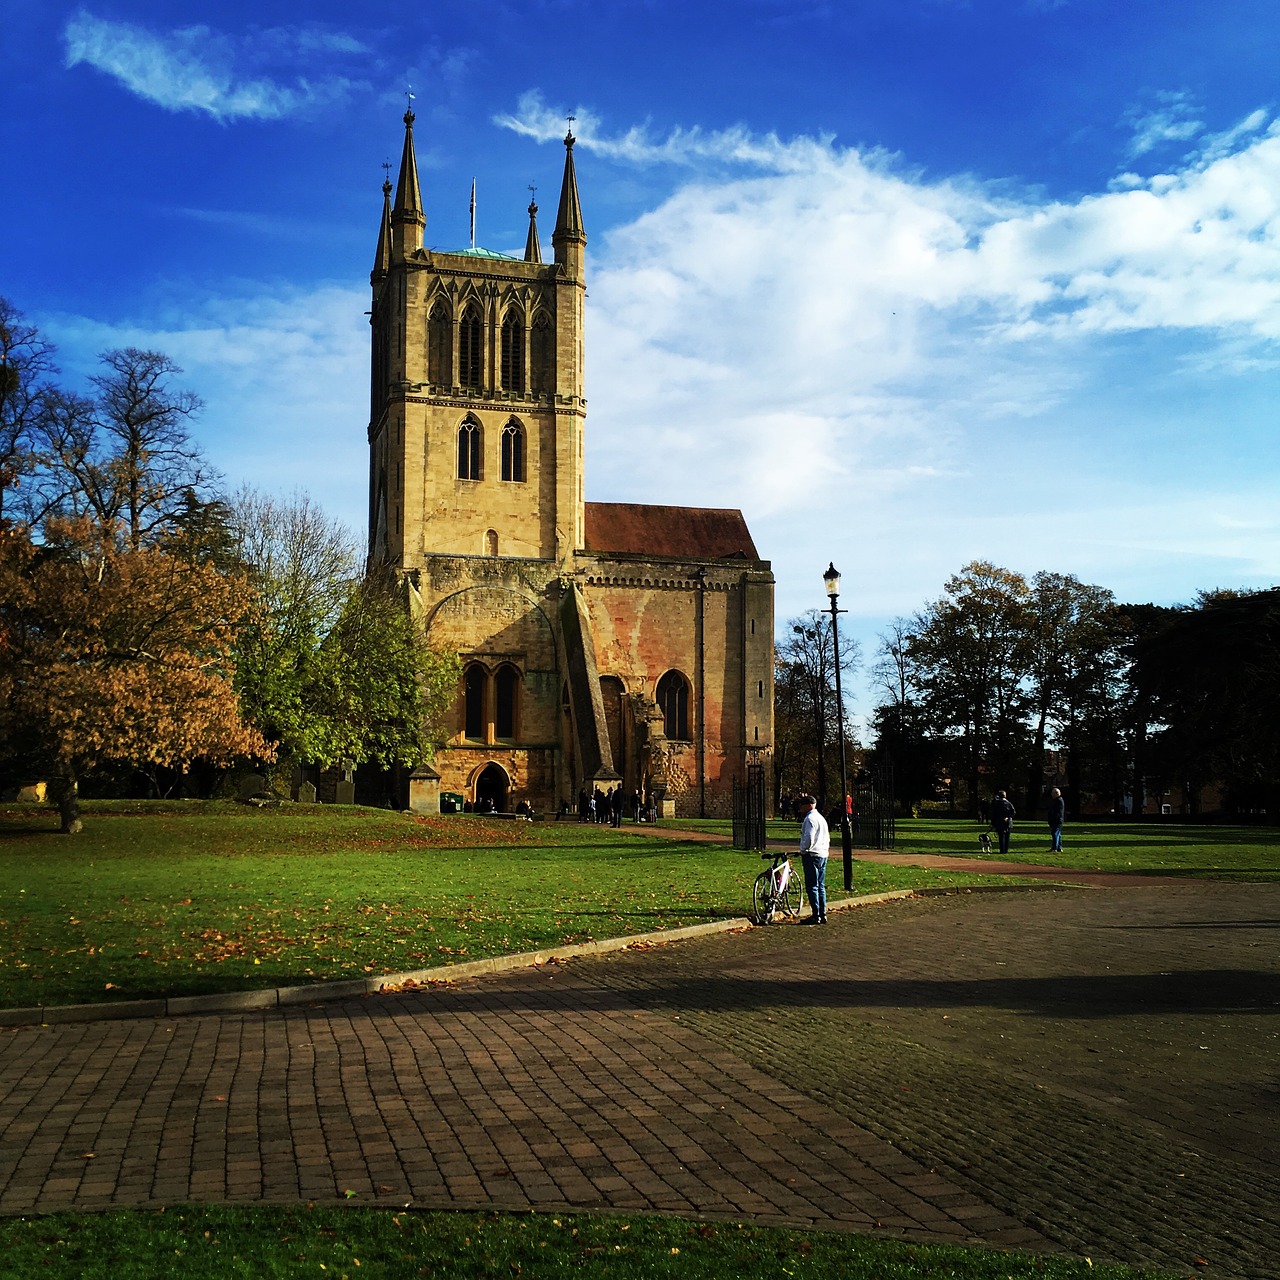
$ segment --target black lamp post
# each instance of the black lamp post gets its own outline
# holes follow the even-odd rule
[[[840,818],[843,858],[844,887],[847,892],[853,889],[852,836],[847,800],[848,791],[847,783],[846,738],[843,701],[842,697],[838,631],[838,613],[846,611],[838,610],[837,605],[841,574],[834,568],[833,562],[829,562],[829,568],[823,576],[825,589],[830,599],[840,750],[840,769],[841,777],[840,800]]]

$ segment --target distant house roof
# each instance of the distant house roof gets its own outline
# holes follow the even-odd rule
[[[656,505],[586,502],[585,507],[585,550],[596,553],[639,555],[657,558],[714,559],[760,559],[741,512],[736,509],[711,509]]]

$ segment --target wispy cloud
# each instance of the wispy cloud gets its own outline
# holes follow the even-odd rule
[[[779,616],[799,610],[786,584],[830,559],[859,563],[867,598],[886,610],[909,611],[966,558],[983,555],[1033,571],[1048,565],[1102,580],[1120,590],[1161,594],[1171,574],[1217,582],[1259,572],[1276,547],[1277,520],[1256,555],[1241,555],[1243,540],[1210,518],[1233,503],[1222,476],[1189,475],[1177,437],[1204,391],[1240,377],[1262,401],[1280,366],[1280,134],[1251,116],[1248,130],[1175,170],[1070,202],[975,179],[928,180],[887,159],[813,139],[763,144],[750,137],[720,152],[754,161],[680,183],[666,200],[594,244],[590,290],[588,466],[595,497],[744,507],[779,577]],[[1105,489],[1113,466],[1131,466],[1123,484]],[[866,560],[864,538],[894,553]],[[1244,422],[1230,446],[1247,451]],[[1123,379],[1122,407],[1110,387]]]
[[[621,134],[607,134],[598,115],[583,105],[568,111],[548,106],[537,90],[521,94],[514,112],[495,114],[493,123],[543,143],[563,138],[570,118],[578,147],[610,159],[642,166],[661,164],[689,166],[710,161],[782,172],[797,172],[818,163],[831,142],[826,138],[801,138],[785,142],[774,134],[756,135],[740,125],[726,130],[704,130],[700,128],[676,128],[664,137],[654,137],[647,125],[634,125]]]
[[[1157,105],[1153,107],[1134,107],[1124,116],[1124,122],[1134,130],[1127,152],[1130,159],[1135,159],[1171,142],[1186,142],[1200,134],[1206,126],[1197,116],[1198,108],[1190,94],[1178,91],[1160,91],[1155,96]]]
[[[313,27],[266,29],[239,41],[199,24],[156,34],[133,24],[100,18],[82,10],[69,20],[64,31],[66,66],[89,65],[111,76],[137,96],[170,111],[199,111],[223,123],[243,119],[275,119],[315,109],[345,99],[361,83],[327,70],[324,57],[362,53],[365,47],[350,36]],[[268,56],[292,64],[295,74],[286,80],[252,71]]]

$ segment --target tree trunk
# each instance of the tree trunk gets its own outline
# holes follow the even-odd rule
[[[1029,764],[1026,777],[1027,785],[1024,808],[1025,816],[1031,819],[1038,810],[1044,787],[1044,761],[1047,732],[1047,710],[1042,706],[1039,711],[1032,751],[1032,758]]]
[[[78,781],[73,773],[54,780],[54,786],[61,822],[61,832],[68,835],[81,833],[83,826],[80,817],[78,790]]]

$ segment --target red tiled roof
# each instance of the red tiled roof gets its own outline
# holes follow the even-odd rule
[[[644,555],[657,558],[680,558],[702,560],[735,558],[757,560],[759,556],[740,510],[692,508],[659,505],[587,502],[585,506],[585,549],[590,552]]]

